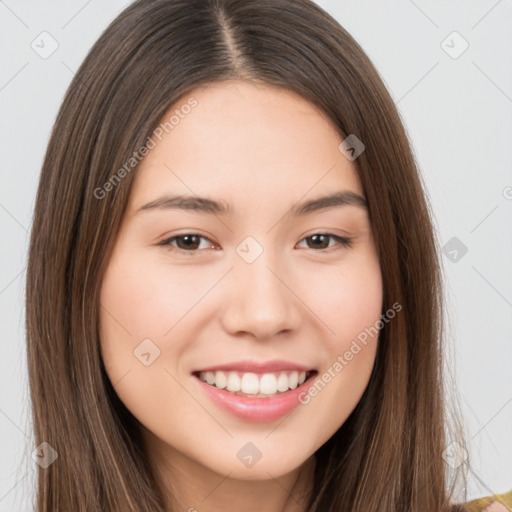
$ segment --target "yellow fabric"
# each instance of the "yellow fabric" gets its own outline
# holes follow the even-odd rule
[[[465,505],[468,511],[469,512],[481,512],[490,505],[495,502],[501,503],[511,511],[512,511],[512,489],[510,491],[504,494],[494,494],[493,496],[476,499],[466,503]]]

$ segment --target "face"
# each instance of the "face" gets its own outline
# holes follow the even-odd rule
[[[121,400],[142,425],[144,437],[154,456],[174,466],[189,464],[200,470],[247,480],[275,478],[299,468],[342,425],[358,403],[368,383],[375,359],[378,337],[369,336],[364,346],[356,337],[379,321],[382,305],[382,279],[367,210],[356,198],[365,198],[354,164],[337,148],[343,140],[320,110],[291,91],[241,82],[226,82],[195,90],[171,107],[163,122],[179,109],[179,121],[162,132],[137,169],[129,203],[102,283],[100,328],[102,353],[109,378]],[[320,197],[345,193],[321,208],[305,204]],[[194,108],[180,108],[193,98]]]

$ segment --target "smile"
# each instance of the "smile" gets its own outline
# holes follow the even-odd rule
[[[300,365],[292,364],[281,361],[269,363],[241,362],[193,371],[192,376],[206,398],[215,406],[224,412],[228,412],[238,418],[250,422],[267,422],[274,421],[290,413],[301,403],[299,396],[306,393],[319,371]]]
[[[294,389],[305,382],[313,372],[310,372],[289,370],[277,372],[260,374],[251,372],[224,371],[206,372],[199,372],[198,377],[201,381],[206,382],[208,385],[231,392],[239,396],[249,396],[253,398],[266,398],[278,395]]]

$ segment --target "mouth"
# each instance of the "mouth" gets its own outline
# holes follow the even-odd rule
[[[191,374],[204,383],[216,389],[225,391],[240,397],[257,398],[272,398],[284,395],[290,391],[294,390],[313,378],[318,372],[315,370],[300,370],[288,369],[272,372],[245,372],[238,370],[230,370],[196,371]]]
[[[261,365],[254,372],[255,365],[248,364],[241,370],[239,364],[236,370],[233,366],[221,368],[211,368],[206,371],[193,371],[192,376],[202,393],[216,406],[241,420],[252,423],[276,421],[296,409],[302,402],[301,397],[314,382],[318,371],[296,366],[286,369],[281,365],[274,365],[274,372],[269,369],[273,366],[265,365],[265,372],[261,371]]]

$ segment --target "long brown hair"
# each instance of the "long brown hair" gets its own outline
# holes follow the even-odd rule
[[[166,511],[163,492],[142,447],[138,423],[120,400],[106,374],[101,357],[98,326],[100,286],[127,202],[136,169],[128,168],[115,183],[111,177],[146,143],[169,107],[197,87],[227,80],[248,80],[294,91],[321,108],[339,130],[340,140],[354,133],[366,146],[355,162],[366,197],[383,277],[383,312],[397,301],[404,309],[381,329],[374,371],[358,406],[338,431],[318,451],[313,494],[307,512],[374,511],[453,512],[450,479],[462,472],[463,465],[451,476],[442,452],[454,440],[464,449],[465,441],[458,421],[452,429],[445,401],[446,389],[443,383],[443,314],[442,274],[429,202],[397,109],[376,70],[357,42],[330,16],[310,0],[139,0],[130,5],[111,23],[92,48],[69,86],[51,135],[41,173],[31,234],[26,289],[27,352],[35,446],[47,441],[59,455],[48,468],[38,468],[36,511]]]

